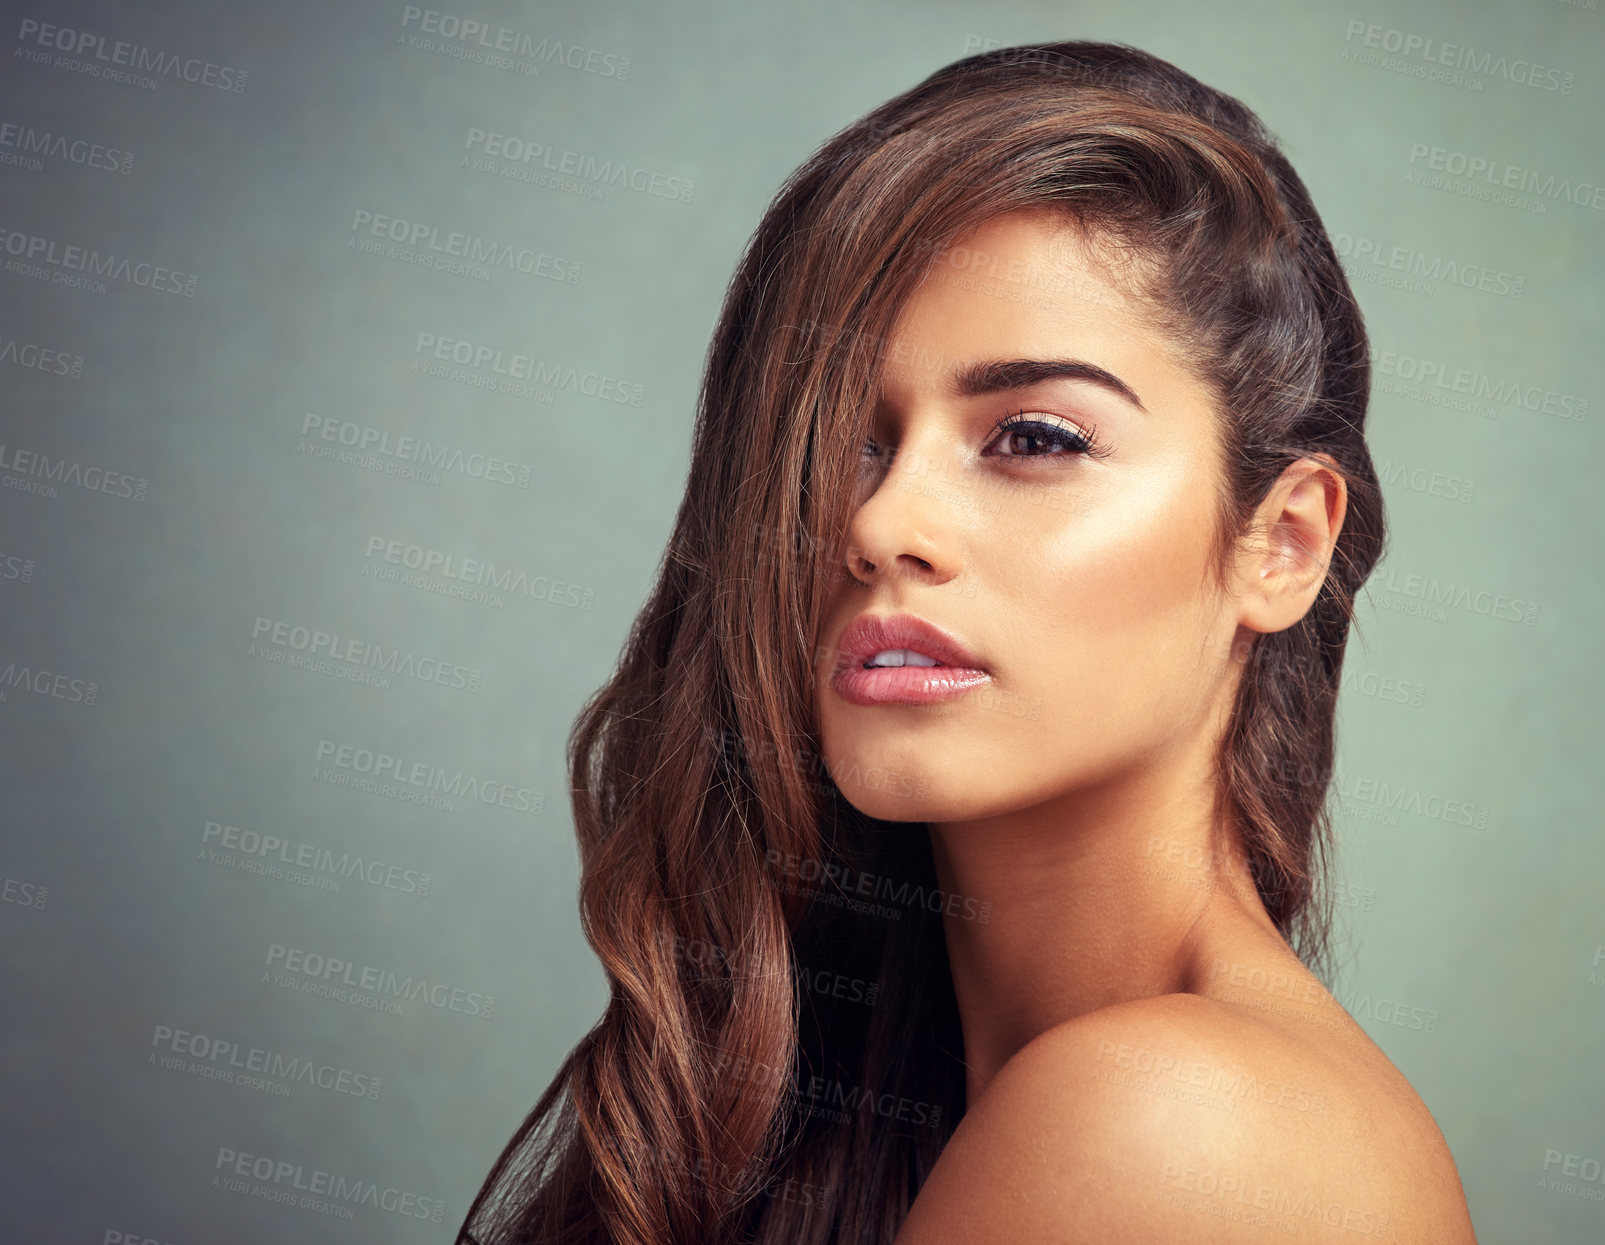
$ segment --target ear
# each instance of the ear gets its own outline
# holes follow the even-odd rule
[[[1249,534],[1237,559],[1238,622],[1250,630],[1269,633],[1283,630],[1297,623],[1310,609],[1324,581],[1346,511],[1346,483],[1334,459],[1323,453],[1302,458],[1287,467],[1256,511]]]

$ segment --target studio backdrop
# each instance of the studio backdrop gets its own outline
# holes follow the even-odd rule
[[[685,481],[699,372],[727,278],[781,179],[835,130],[943,65],[980,49],[1076,37],[1131,42],[1257,109],[1311,189],[1366,313],[1375,352],[1370,434],[1389,509],[1392,543],[1362,599],[1339,706],[1337,995],[1422,1094],[1451,1144],[1484,1242],[1605,1240],[1605,855],[1599,810],[1605,357],[1605,19],[1594,0],[1392,4],[1087,2],[746,4],[477,0],[259,4],[7,2],[0,49],[0,933],[4,943],[4,1238],[69,1242],[445,1242],[512,1131],[608,999],[580,926],[563,741],[584,699],[606,679],[652,579]]]

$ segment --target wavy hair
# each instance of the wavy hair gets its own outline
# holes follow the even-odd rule
[[[1305,187],[1248,107],[1129,45],[1063,42],[986,51],[944,67],[831,138],[786,181],[763,216],[730,283],[702,373],[689,478],[655,582],[610,679],[587,703],[569,736],[568,765],[581,864],[580,917],[612,989],[604,1014],[572,1051],[489,1172],[460,1230],[460,1242],[637,1245],[890,1243],[964,1108],[962,1045],[929,843],[907,826],[869,819],[844,800],[820,759],[811,688],[824,608],[842,565],[857,463],[893,323],[931,261],[977,225],[1012,209],[1052,209],[1130,260],[1119,268],[1217,402],[1222,469],[1214,572],[1218,575],[1281,470],[1301,457],[1322,454],[1347,481],[1348,512],[1318,596],[1299,623],[1249,644],[1218,765],[1218,799],[1238,826],[1258,896],[1290,945],[1319,968],[1328,926],[1325,874],[1336,696],[1355,594],[1383,552],[1383,504],[1363,431],[1370,376],[1363,317]],[[843,899],[851,881],[874,875],[893,902],[866,913]],[[871,984],[872,1003],[842,995],[842,980]]]

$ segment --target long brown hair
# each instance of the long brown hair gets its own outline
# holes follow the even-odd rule
[[[1054,209],[1135,260],[1122,268],[1217,400],[1223,456],[1217,570],[1282,469],[1304,455],[1326,454],[1348,483],[1348,514],[1317,601],[1295,627],[1254,638],[1219,763],[1219,798],[1237,822],[1260,899],[1291,946],[1318,965],[1326,928],[1323,882],[1336,695],[1355,594],[1382,552],[1383,508],[1363,429],[1369,386],[1368,347],[1358,306],[1304,186],[1250,110],[1163,61],[1124,45],[1067,42],[982,52],[941,69],[830,139],[780,188],[730,283],[702,377],[689,479],[655,583],[610,680],[587,704],[570,735],[568,762],[581,863],[580,916],[612,988],[605,1015],[577,1045],[491,1170],[463,1224],[461,1241],[700,1245],[716,1242],[890,1242],[964,1107],[962,1043],[946,954],[929,842],[914,826],[868,819],[844,799],[821,765],[812,708],[814,660],[826,597],[841,569],[857,462],[894,319],[932,258],[979,223],[1011,209]],[[809,970],[871,983],[873,1005],[806,986]],[[885,904],[843,903],[870,876]]]

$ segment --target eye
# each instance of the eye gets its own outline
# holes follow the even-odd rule
[[[1027,418],[1024,410],[1012,414],[996,425],[1001,434],[992,444],[1007,447],[997,456],[1006,457],[1069,457],[1077,455],[1098,458],[1108,454],[1109,449],[1098,437],[1097,429],[1091,426],[1082,430],[1051,417]],[[1036,452],[1042,447],[1046,447],[1046,452]]]
[[[1033,412],[1039,418],[1028,418],[1025,409],[1005,417],[993,430],[1002,433],[991,444],[1006,447],[996,457],[1105,457],[1112,451],[1099,437],[1096,427],[1089,424],[1085,430],[1043,413]],[[861,462],[868,464],[881,455],[883,449],[873,438],[867,438],[861,449]]]
[[[866,439],[861,449],[860,468],[872,467],[876,462],[886,452],[873,437]],[[895,456],[895,451],[891,451],[888,456]]]

